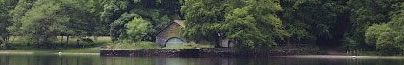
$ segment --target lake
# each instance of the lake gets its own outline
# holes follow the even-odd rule
[[[404,57],[363,57],[351,58],[344,56],[307,56],[299,57],[301,56],[291,57],[279,57],[257,58],[172,58],[150,57],[103,57],[96,54],[67,54],[63,55],[53,54],[48,54],[45,53],[41,54],[0,54],[0,65],[404,65]]]

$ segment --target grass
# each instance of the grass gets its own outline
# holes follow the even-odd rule
[[[112,41],[111,37],[107,36],[99,36],[93,37],[95,36],[86,37],[84,38],[90,39],[94,42],[90,43],[92,42],[83,42],[77,43],[77,40],[80,38],[75,37],[71,37],[67,42],[67,37],[65,36],[57,36],[57,38],[51,42],[54,42],[47,45],[51,47],[46,49],[50,49],[53,50],[70,49],[81,49],[85,50],[93,48],[99,48],[103,46],[108,43],[112,43]],[[11,36],[9,40],[10,45],[12,48],[10,49],[19,50],[33,50],[31,49],[38,50],[45,50],[43,49],[38,48],[38,44],[34,43],[30,43],[30,42],[25,40],[19,36]],[[68,42],[70,43],[67,43]]]
[[[86,53],[99,53],[100,48],[84,48],[80,49],[72,49],[56,50],[42,50],[44,49],[40,50],[35,49],[27,50],[0,50],[0,54],[58,54],[56,53],[61,52],[65,54],[68,53],[66,54],[70,54],[74,53],[72,54],[81,53],[79,54]]]
[[[101,48],[99,47],[96,47],[92,48],[88,48],[74,49],[69,49],[61,50],[61,52],[63,52],[66,53],[64,52],[71,53],[99,53],[99,52]]]

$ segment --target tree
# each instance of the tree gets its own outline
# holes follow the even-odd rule
[[[102,22],[102,18],[100,18],[103,11],[103,2],[106,0],[88,0],[88,2],[87,3],[83,3],[83,5],[87,5],[88,6],[88,10],[91,14],[90,15],[96,16],[91,18],[95,18],[91,21],[94,21],[96,25],[95,26],[97,27],[93,27],[96,29],[93,31],[93,35],[96,36],[108,36],[109,34],[109,24],[103,21]]]
[[[349,2],[348,0],[348,5],[351,9],[351,13],[352,13],[350,18],[351,24],[352,29],[346,34],[345,45],[348,49],[360,49],[358,48],[367,49],[375,49],[375,47],[373,46],[368,46],[365,41],[365,35],[366,31],[369,27],[370,26],[374,24],[386,23],[386,22],[390,21],[390,17],[389,12],[392,11],[392,7],[391,9],[392,4],[397,3],[395,0],[377,0],[373,1],[363,0],[350,0]]]
[[[119,40],[125,39],[129,39],[129,38],[126,33],[127,28],[125,27],[125,23],[126,24],[133,19],[134,15],[138,16],[150,23],[151,28],[150,31],[146,36],[147,37],[152,37],[150,38],[145,38],[142,40],[148,41],[152,41],[156,38],[153,38],[158,34],[158,30],[161,30],[166,26],[174,19],[180,19],[180,13],[179,15],[180,5],[180,0],[161,1],[161,0],[113,0],[108,0],[103,2],[104,8],[103,13],[102,11],[101,16],[102,20],[104,23],[110,25],[107,27],[110,31],[110,35],[113,37],[114,41]]]
[[[126,34],[128,34],[130,40],[138,42],[139,41],[144,41],[145,39],[149,39],[152,37],[147,37],[148,33],[149,35],[151,31],[152,33],[152,28],[150,22],[147,21],[142,19],[141,17],[134,17],[134,19],[126,24],[125,26],[127,29]]]
[[[8,48],[8,40],[10,33],[9,35],[9,31],[7,31],[7,26],[8,28],[11,24],[11,18],[10,14],[9,16],[10,12],[17,2],[18,1],[10,0],[0,0],[0,6],[3,6],[1,7],[0,8],[0,21],[1,19],[0,24],[0,49],[3,48]]]
[[[96,27],[101,27],[99,21],[100,21],[99,16],[100,11],[96,10],[101,8],[95,6],[99,5],[99,0],[53,0],[48,2],[48,0],[19,0],[15,8],[10,12],[12,24],[12,26],[8,27],[8,31],[13,32],[12,35],[24,36],[25,40],[30,40],[26,43],[40,43],[44,45],[48,45],[49,43],[53,43],[54,39],[58,36],[76,36],[80,38],[84,36],[88,36],[102,33],[96,32]]]
[[[55,3],[57,2],[53,1],[40,0],[35,2],[33,9],[29,10],[26,14],[27,15],[23,17],[21,21],[22,24],[20,28],[21,28],[21,32],[23,33],[24,38],[27,38],[31,40],[31,42],[40,43],[46,45],[50,44],[52,39],[55,39],[55,35],[59,28],[57,28],[62,26],[56,24],[67,20],[69,18],[64,18],[66,17],[59,15],[57,15],[55,14],[61,10],[61,6],[60,3]],[[48,47],[50,46],[46,46],[44,47]]]
[[[133,14],[128,14],[127,13],[123,14],[118,20],[116,20],[112,23],[110,25],[111,29],[110,27],[110,34],[114,41],[119,40],[123,40],[128,38],[127,35],[126,30],[127,32],[127,27],[125,27],[125,23],[126,24],[130,21],[137,16],[139,15]]]
[[[287,38],[285,42],[291,44],[315,44],[323,46],[337,46],[341,44],[345,33],[350,29],[349,22],[350,24],[349,17],[350,14],[347,6],[347,0],[336,0],[338,1],[332,0],[281,0],[281,5],[284,9],[284,11],[279,15],[284,23],[286,29],[291,35],[291,36]]]
[[[60,4],[63,5],[62,10],[56,15],[61,15],[69,19],[65,21],[58,24],[64,27],[59,27],[60,32],[58,33],[63,33],[64,35],[83,36],[88,36],[93,35],[97,33],[96,30],[97,25],[99,25],[99,19],[97,15],[98,13],[93,11],[93,9],[90,9],[94,6],[92,5],[88,5],[85,3],[90,3],[91,1],[76,0],[70,1],[72,0],[63,0],[63,3]]]
[[[21,18],[23,18],[27,12],[28,11],[32,8],[34,3],[35,3],[36,0],[18,0],[18,2],[14,8],[10,11],[10,15],[12,19],[11,18],[12,24],[12,25],[8,27],[8,29],[7,30],[11,33],[9,34],[16,35],[22,35],[22,33],[18,31],[20,31],[21,24],[22,26]]]
[[[377,24],[370,26],[367,30],[365,34],[365,38],[367,45],[376,47],[376,50],[380,51],[387,54],[396,54],[400,52],[404,51],[404,32],[403,34],[404,28],[404,18],[402,18],[404,15],[404,3],[397,3],[397,4],[392,5],[393,11],[389,13],[392,14],[391,19],[392,20],[387,23]]]
[[[258,0],[239,0],[235,1],[225,0],[185,0],[184,7],[183,5],[182,11],[186,20],[186,26],[187,26],[183,32],[185,36],[191,39],[196,40],[208,40],[219,41],[220,38],[229,38],[239,42],[238,47],[247,48],[266,48],[276,44],[276,39],[282,40],[286,33],[283,29],[282,22],[275,14],[282,10],[279,4],[279,0],[264,0],[266,1]]]

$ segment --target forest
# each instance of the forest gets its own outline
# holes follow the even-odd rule
[[[228,38],[237,41],[236,47],[249,49],[270,48],[278,45],[293,44],[305,44],[323,47],[338,47],[347,50],[362,50],[379,51],[383,53],[400,53],[404,52],[404,0],[299,0],[0,0],[0,48],[6,49],[12,47],[12,43],[8,42],[11,37],[19,37],[28,45],[35,46],[39,48],[53,48],[54,44],[62,44],[65,42],[55,42],[59,37],[64,38],[77,37],[80,42],[92,41],[87,39],[90,36],[110,36],[114,42],[125,41],[133,42],[148,41],[154,41],[159,30],[161,30],[173,20],[184,20],[187,27],[183,29],[181,33],[187,38],[194,40],[199,40],[218,41],[217,38]]]

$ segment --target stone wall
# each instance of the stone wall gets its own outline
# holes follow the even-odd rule
[[[280,49],[260,50],[252,50],[238,51],[237,49],[227,48],[206,48],[204,49],[149,49],[129,50],[101,50],[100,53],[103,56],[123,56],[142,57],[258,57],[273,56],[277,56],[296,55],[317,55],[322,53],[318,50],[320,49]]]

